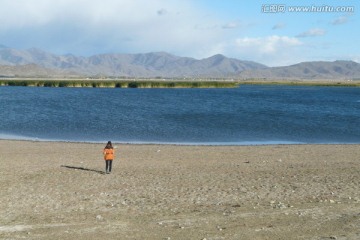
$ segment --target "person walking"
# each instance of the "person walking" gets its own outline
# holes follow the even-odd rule
[[[114,148],[113,147],[111,141],[108,141],[108,142],[105,147],[103,151],[104,159],[106,163],[106,167],[105,170],[106,174],[107,174],[111,173],[112,167],[112,162],[114,158],[115,154]]]

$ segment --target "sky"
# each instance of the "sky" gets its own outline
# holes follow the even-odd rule
[[[254,0],[245,1],[237,0],[68,0],[0,0],[0,45],[20,49],[38,48],[56,54],[72,54],[82,56],[89,56],[105,53],[131,53],[166,52],[179,56],[201,59],[217,54],[222,54],[228,57],[257,62],[270,66],[282,66],[308,61],[324,61],[349,60],[360,62],[360,21],[359,16],[360,0]]]

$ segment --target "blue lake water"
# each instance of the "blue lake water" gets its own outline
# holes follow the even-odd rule
[[[102,142],[110,140],[123,143],[162,143],[230,145],[306,143],[360,143],[360,88],[350,87],[255,86],[248,85],[233,89],[131,89],[109,88],[47,88],[25,87],[0,87],[0,139],[52,140],[57,141]]]

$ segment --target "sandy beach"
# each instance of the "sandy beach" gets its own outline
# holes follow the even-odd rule
[[[360,145],[278,145],[256,146],[185,146],[163,145],[130,145],[116,144],[116,156],[111,174],[104,174],[105,163],[102,157],[102,149],[106,144],[14,141],[0,140],[0,239],[168,239],[182,239],[216,240],[225,239],[360,239]]]

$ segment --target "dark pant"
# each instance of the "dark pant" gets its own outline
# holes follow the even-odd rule
[[[112,168],[112,160],[106,160],[106,172],[111,172]]]

